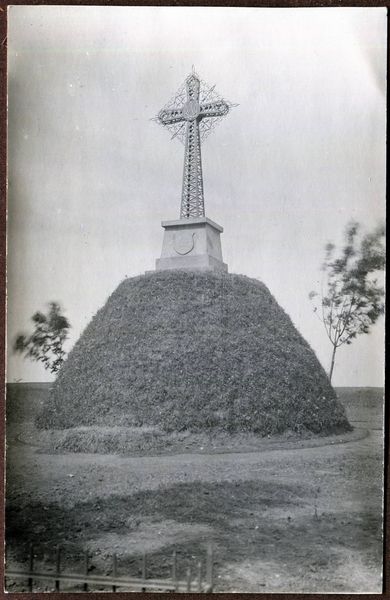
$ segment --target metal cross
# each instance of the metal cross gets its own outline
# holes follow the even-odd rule
[[[160,111],[157,118],[161,124],[167,126],[179,123],[186,124],[185,150],[183,179],[180,218],[189,218],[205,216],[201,152],[200,124],[204,119],[222,117],[229,112],[229,104],[221,99],[200,103],[200,79],[193,73],[186,78],[186,101],[181,108],[165,108]]]

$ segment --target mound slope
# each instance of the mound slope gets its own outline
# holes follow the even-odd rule
[[[345,413],[314,353],[263,283],[240,275],[206,272],[163,271],[127,279],[120,284],[89,324],[70,353],[59,374],[37,423],[40,428],[70,428],[84,425],[129,426],[157,425],[166,431],[200,431],[216,427],[228,431],[254,431],[263,435],[305,429],[319,434],[350,429]]]

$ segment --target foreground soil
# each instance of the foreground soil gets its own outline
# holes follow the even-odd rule
[[[67,569],[74,569],[86,549],[90,551],[95,572],[110,573],[112,553],[118,554],[118,572],[140,574],[142,552],[148,552],[148,569],[150,576],[167,576],[173,549],[178,550],[180,574],[205,554],[206,544],[211,541],[214,545],[216,570],[216,591],[269,592],[381,592],[382,454],[382,390],[338,390],[346,403],[351,423],[369,430],[369,435],[363,439],[311,448],[264,448],[260,451],[218,454],[192,453],[145,457],[73,453],[52,455],[38,452],[38,448],[9,440],[7,475],[7,565],[20,565],[26,560],[28,543],[34,543],[37,564],[53,565],[56,544],[63,546]],[[23,589],[23,585],[8,582],[10,592]]]

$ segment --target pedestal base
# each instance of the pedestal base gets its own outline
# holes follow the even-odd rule
[[[161,258],[156,260],[156,271],[173,269],[227,271],[229,267],[222,261],[222,253],[220,235],[223,231],[222,227],[205,217],[199,217],[162,222],[164,234]]]

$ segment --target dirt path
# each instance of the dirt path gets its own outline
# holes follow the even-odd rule
[[[205,481],[230,481],[265,478],[289,481],[296,481],[296,469],[305,480],[305,471],[310,470],[309,477],[314,486],[320,483],[327,472],[339,460],[344,459],[371,456],[381,443],[379,432],[371,431],[370,436],[347,444],[322,446],[317,448],[275,449],[260,452],[219,454],[189,454],[148,457],[126,457],[114,455],[80,454],[69,454],[57,455],[39,454],[35,448],[19,444],[8,450],[8,461],[10,475],[8,479],[8,497],[25,495],[27,490],[37,501],[62,501],[69,507],[84,498],[105,497],[115,494],[132,493],[146,489],[151,489],[176,483],[200,480]],[[316,476],[309,467],[320,461],[329,466],[318,471]],[[98,481],[98,487],[91,485],[91,479]],[[342,471],[341,466],[337,478],[342,481]],[[350,493],[353,488],[353,482],[348,482]]]

